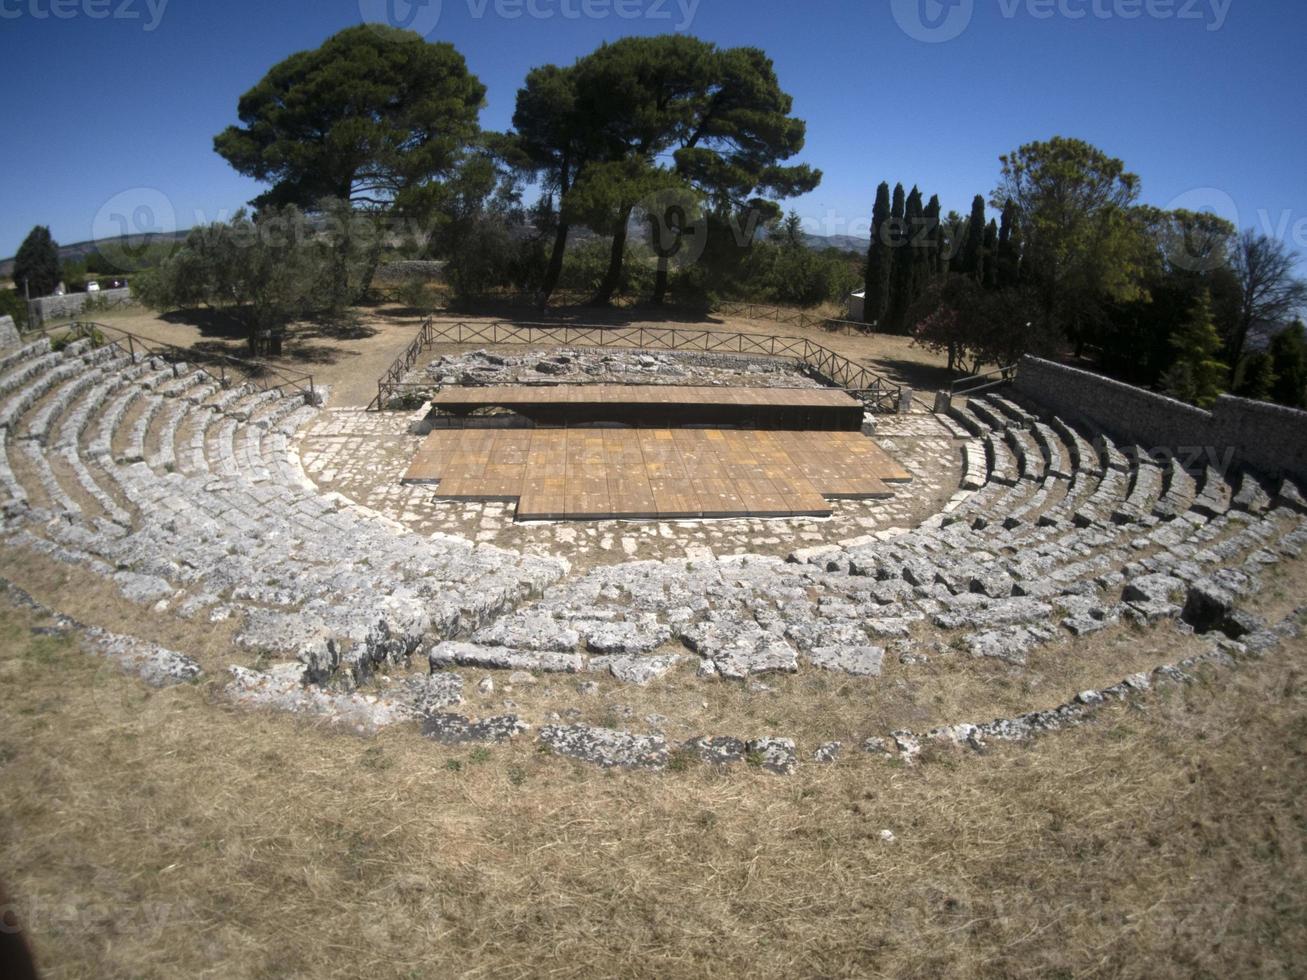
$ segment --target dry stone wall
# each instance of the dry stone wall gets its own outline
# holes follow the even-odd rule
[[[1167,455],[1192,468],[1210,464],[1225,472],[1236,466],[1248,467],[1270,477],[1307,478],[1307,412],[1231,396],[1222,396],[1209,411],[1093,373],[1027,356],[1021,361],[1015,388],[1023,395],[1065,418],[1082,422],[1158,454]]]
[[[91,293],[72,293],[61,296],[51,296],[33,300],[31,307],[31,316],[35,324],[39,325],[51,319],[74,316],[82,312],[90,302],[104,306],[120,306],[131,302],[131,293],[129,288],[102,290]]]

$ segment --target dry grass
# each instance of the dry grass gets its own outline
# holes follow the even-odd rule
[[[744,768],[721,774],[699,766],[658,775],[606,773],[515,747],[448,752],[401,731],[366,740],[335,734],[285,716],[245,713],[207,701],[203,687],[153,692],[111,673],[61,639],[31,635],[26,613],[0,615],[0,862],[49,976],[649,976],[1175,976],[1294,975],[1307,949],[1303,787],[1307,716],[1301,643],[1255,669],[1220,674],[1136,708],[1118,708],[1078,732],[975,757],[938,753],[910,770],[855,753],[831,768],[808,766],[787,780]]]
[[[1253,668],[1217,673],[1133,707],[1112,707],[1079,731],[976,755],[933,750],[910,769],[850,750],[836,766],[806,765],[786,779],[741,766],[723,773],[696,764],[659,774],[606,772],[537,753],[529,742],[488,750],[439,748],[405,729],[362,740],[287,716],[239,712],[214,695],[229,633],[134,611],[72,570],[7,552],[0,571],[80,618],[163,641],[200,657],[216,681],[154,693],[82,652],[67,639],[34,634],[31,614],[0,608],[0,869],[49,977],[300,977],[805,976],[1206,976],[1300,976],[1307,951],[1307,809],[1302,801],[1307,755],[1306,643],[1299,641]],[[706,730],[840,735],[869,722],[977,720],[1009,706],[1050,706],[1079,687],[1112,682],[1132,668],[1185,655],[1184,644],[1163,629],[1137,635],[1122,631],[1038,656],[1026,671],[940,658],[910,671],[891,663],[879,683],[812,685],[804,676],[776,683],[777,694],[754,698],[727,687],[701,716]],[[646,691],[610,690],[594,711],[619,700],[642,712],[696,707],[672,684]],[[1272,616],[1303,600],[1307,578],[1301,565],[1271,575],[1259,609]],[[848,355],[894,361],[899,351],[849,337]],[[548,695],[515,690],[525,709],[547,711]],[[387,359],[379,343],[367,362]]]

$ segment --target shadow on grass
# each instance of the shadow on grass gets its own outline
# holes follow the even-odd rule
[[[945,367],[930,365],[917,361],[898,358],[886,358],[870,357],[865,359],[865,363],[894,383],[907,385],[916,390],[938,390],[947,388],[955,381],[966,376]]]
[[[244,343],[249,333],[249,328],[244,322],[224,311],[210,309],[198,308],[169,311],[159,315],[159,319],[166,323],[193,327],[199,330],[202,337],[207,337],[232,340]]]

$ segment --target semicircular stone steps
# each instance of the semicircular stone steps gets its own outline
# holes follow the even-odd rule
[[[347,697],[351,712],[365,712],[371,695],[351,692],[383,666],[426,659],[430,681],[397,680],[405,704],[436,705],[454,667],[607,673],[637,685],[690,665],[704,681],[808,670],[875,677],[888,654],[908,658],[919,645],[942,644],[1019,665],[1040,647],[1062,645],[1127,618],[1149,623],[1180,617],[1211,617],[1256,591],[1263,569],[1307,546],[1307,505],[1288,482],[1270,492],[1253,474],[1189,473],[1178,460],[1157,461],[999,394],[973,399],[952,413],[963,430],[964,488],[954,507],[911,530],[795,551],[788,561],[747,555],[717,559],[625,562],[569,577],[566,562],[523,555],[448,537],[423,538],[315,486],[304,475],[294,449],[295,434],[321,411],[301,396],[221,384],[203,371],[79,343],[54,354],[36,344],[0,360],[0,483],[7,540],[111,579],[125,598],[183,618],[235,622],[238,645],[297,663],[268,675],[244,669],[238,687],[270,698],[288,678],[319,693],[305,700],[323,709]]]
[[[399,531],[391,524],[310,489],[291,452],[291,434],[318,411],[301,397],[243,387],[224,388],[202,371],[125,355],[112,344],[95,350],[83,341],[52,355],[36,346],[8,363],[11,370],[0,377],[0,395],[11,410],[3,435],[7,476],[0,472],[12,516],[4,530],[10,540],[107,575],[127,598],[188,614],[243,618],[239,636],[251,648],[298,656],[324,676],[340,670],[359,680],[377,664],[404,659],[429,637],[457,634],[531,596],[567,571],[562,561],[523,556],[452,539],[434,541]],[[14,446],[13,433],[59,434],[57,451],[31,437]]]

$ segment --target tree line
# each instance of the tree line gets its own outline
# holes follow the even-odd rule
[[[865,288],[864,317],[879,330],[910,333],[961,371],[1064,348],[1117,376],[1205,405],[1227,390],[1302,405],[1301,331],[1283,331],[1268,351],[1249,349],[1250,335],[1293,318],[1307,294],[1284,244],[1208,215],[1140,205],[1140,181],[1121,161],[1080,140],[1056,137],[1002,156],[998,182],[988,198],[976,194],[967,215],[944,211],[939,197],[883,183],[876,189],[867,256],[807,248],[797,215],[782,216],[782,202],[819,186],[821,171],[792,161],[803,149],[806,131],[765,52],[753,47],[724,48],[687,35],[623,38],[567,64],[532,68],[517,94],[510,131],[489,133],[478,124],[486,90],[454,46],[371,24],[348,29],[273,66],[237,103],[238,122],[214,137],[214,149],[236,170],[268,188],[233,220],[200,227],[133,281],[140,297],[157,307],[211,305],[263,333],[298,318],[338,316],[368,296],[378,264],[390,254],[442,260],[454,295],[467,301],[504,291],[528,294],[543,307],[561,291],[603,306],[619,296],[689,305],[728,297],[811,305]],[[542,191],[533,205],[523,201],[531,185]]]
[[[1223,391],[1307,408],[1307,356],[1301,323],[1291,322],[1307,303],[1307,286],[1295,274],[1296,256],[1279,240],[1249,229],[1241,231],[1213,213],[1158,209],[1140,203],[1141,181],[1121,162],[1082,140],[1057,137],[1025,145],[1000,158],[1000,176],[987,204],[999,217],[989,217],[984,196],[976,195],[966,219],[953,212],[943,217],[937,196],[923,205],[921,192],[880,184],[873,207],[872,238],[865,266],[865,320],[887,331],[912,333],[921,344],[947,355],[949,367],[974,373],[986,364],[1008,364],[1023,354],[1068,351],[1115,376],[1206,407]],[[1258,329],[1275,334],[1267,350],[1252,349],[1250,339]]]
[[[757,228],[777,226],[781,199],[814,189],[822,175],[806,165],[788,163],[804,146],[805,124],[792,115],[792,98],[782,90],[770,60],[758,48],[723,48],[686,35],[626,38],[603,46],[569,66],[547,65],[531,70],[518,93],[511,132],[486,132],[477,123],[486,90],[451,44],[427,42],[414,33],[370,26],[345,29],[314,51],[301,52],[280,63],[238,101],[240,123],[215,138],[215,150],[239,172],[271,186],[253,203],[255,226],[288,208],[312,214],[342,205],[377,218],[402,214],[423,228],[419,250],[447,262],[447,278],[458,295],[472,298],[503,287],[529,292],[544,306],[564,280],[569,241],[580,225],[602,236],[607,253],[602,262],[587,242],[566,280],[576,286],[592,274],[589,302],[602,306],[639,280],[650,303],[663,303],[674,284],[694,289],[687,270],[727,232],[751,241]],[[204,266],[198,239],[147,284],[161,302],[176,297],[182,265]],[[368,288],[381,251],[366,252],[360,279],[349,284],[356,300]],[[544,192],[536,205],[522,206],[523,189],[533,182]],[[632,275],[627,267],[633,254],[648,261],[650,275]],[[631,242],[632,228],[648,232]]]

